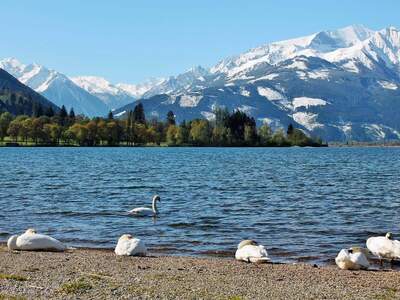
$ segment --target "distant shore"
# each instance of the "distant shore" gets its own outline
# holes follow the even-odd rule
[[[400,297],[400,277],[397,271],[343,271],[333,266],[320,267],[302,264],[269,264],[257,265],[238,262],[233,259],[177,257],[166,256],[156,257],[118,257],[110,250],[77,249],[62,253],[40,252],[9,252],[5,246],[0,245],[0,299],[32,299],[36,298],[51,299],[79,298],[92,299],[154,299],[317,299],[394,299]]]

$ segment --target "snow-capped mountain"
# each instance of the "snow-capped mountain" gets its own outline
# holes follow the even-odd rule
[[[105,79],[101,77],[91,76],[81,76],[79,77],[72,77],[71,80],[77,85],[91,94],[97,97],[103,101],[107,105],[110,110],[113,110],[129,103],[135,100],[133,96],[122,88],[116,85],[114,85]]]
[[[271,43],[248,51],[240,55],[223,60],[208,70],[199,67],[164,81],[155,86],[143,95],[146,99],[143,103],[148,115],[164,118],[168,110],[173,110],[179,120],[203,117],[212,118],[215,106],[223,106],[248,112],[260,123],[267,122],[274,127],[285,127],[291,122],[313,135],[317,135],[327,140],[355,140],[400,139],[400,33],[394,26],[377,32],[359,25],[332,31],[324,31],[304,37],[280,42]],[[136,102],[115,111],[121,115],[135,106]]]
[[[99,116],[106,115],[109,109],[100,99],[94,96],[78,86],[66,76],[56,71],[47,69],[46,67],[36,64],[24,65],[14,58],[0,60],[0,67],[15,77],[21,82],[44,96],[58,106],[64,105],[68,109],[73,107],[76,113],[81,113],[90,116]]]
[[[157,86],[163,83],[166,80],[163,78],[152,78],[140,84],[137,84],[119,83],[115,85],[133,97],[138,99],[139,98],[143,98],[143,96],[149,92],[152,88]]]

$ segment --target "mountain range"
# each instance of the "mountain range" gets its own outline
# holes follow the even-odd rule
[[[181,74],[163,79],[154,79],[139,85],[127,84],[113,84],[101,77],[85,76],[71,78],[36,64],[24,65],[15,59],[0,60],[0,66],[17,78],[59,106],[63,104],[89,116],[104,115],[110,110],[114,110],[115,115],[122,117],[140,101],[144,106],[148,118],[156,117],[163,118],[170,109],[174,112],[178,121],[200,118],[214,118],[213,110],[217,107],[226,107],[231,110],[242,110],[254,117],[258,124],[267,123],[273,128],[284,127],[291,123],[312,135],[319,136],[328,141],[400,139],[400,32],[392,26],[376,32],[359,24],[336,30],[323,31],[304,37],[266,44],[236,56],[225,59],[210,68],[195,67]]]
[[[6,111],[16,115],[21,114],[31,115],[39,110],[39,106],[44,113],[51,107],[52,111],[56,113],[59,109],[58,107],[41,95],[30,88],[23,84],[14,77],[5,71],[0,68],[0,113]]]

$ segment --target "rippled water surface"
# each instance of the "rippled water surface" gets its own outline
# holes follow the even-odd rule
[[[202,148],[0,148],[0,240],[5,241],[9,235],[33,227],[41,232],[50,234],[72,246],[99,247],[113,247],[121,234],[130,233],[144,239],[152,252],[182,255],[232,255],[239,240],[247,238],[255,239],[266,246],[271,257],[279,261],[329,262],[340,248],[355,245],[363,245],[368,236],[389,231],[400,234],[400,148],[304,148],[268,149]],[[151,196],[157,193],[162,197],[158,219],[129,217],[125,212],[137,206],[151,206]]]

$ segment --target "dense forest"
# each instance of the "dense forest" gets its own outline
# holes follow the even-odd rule
[[[139,103],[133,110],[127,113],[127,117],[122,120],[114,118],[111,111],[106,119],[97,117],[92,119],[74,113],[73,109],[68,113],[64,106],[56,114],[50,106],[45,111],[39,108],[35,110],[33,116],[21,115],[14,116],[6,111],[0,115],[0,141],[15,145],[19,143],[23,145],[59,145],[66,146],[70,145],[89,146],[137,146],[150,145],[187,146],[323,146],[321,140],[310,138],[300,130],[289,125],[286,131],[280,129],[274,132],[266,123],[257,129],[255,119],[240,111],[229,112],[225,109],[215,109],[215,120],[198,119],[177,124],[175,120],[175,116],[172,111],[168,112],[165,122],[156,119],[146,120],[143,104]]]

